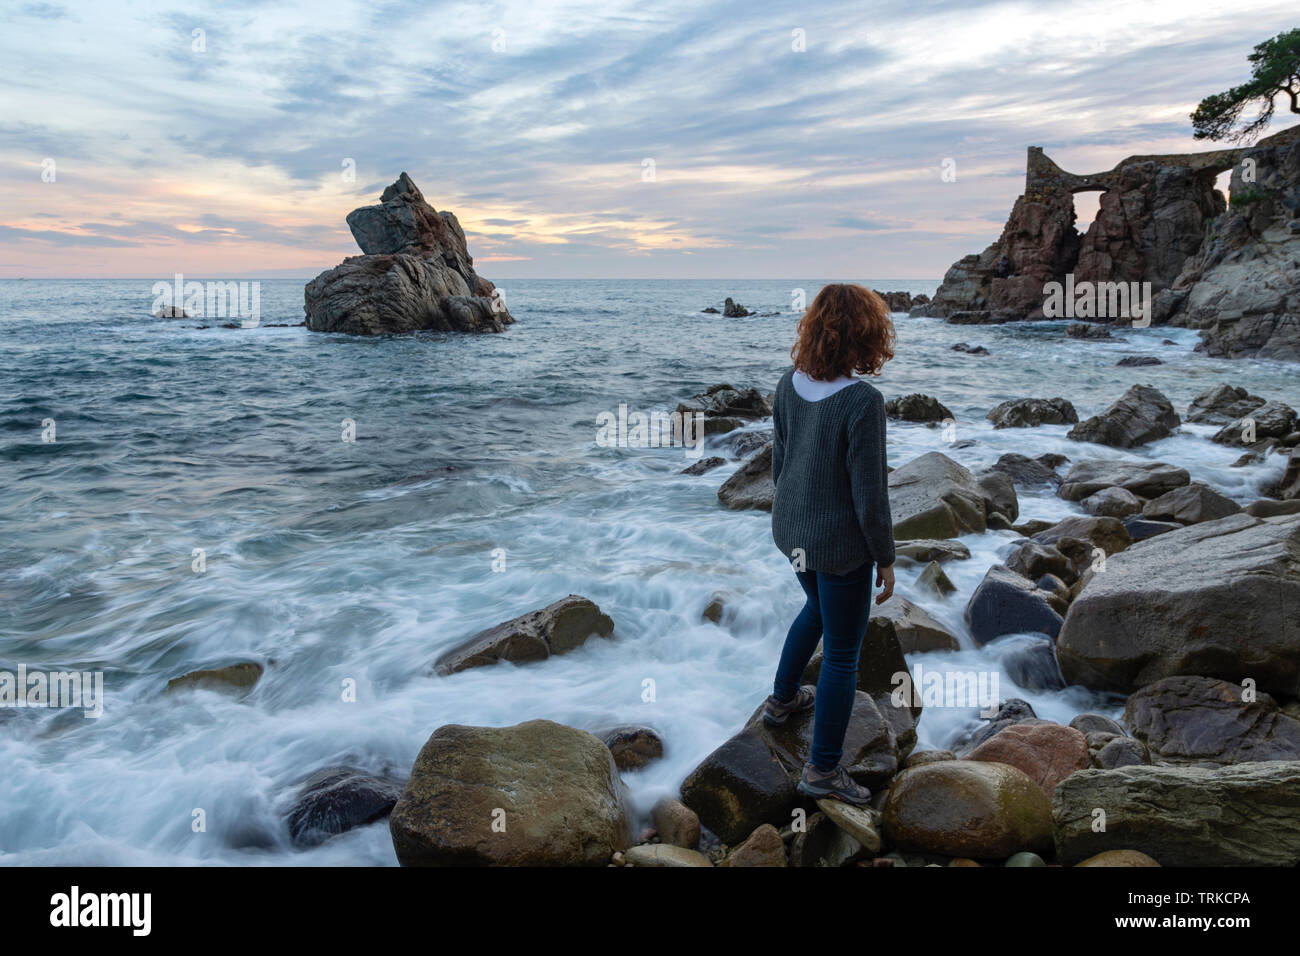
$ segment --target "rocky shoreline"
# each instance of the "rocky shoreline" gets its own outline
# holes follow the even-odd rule
[[[620,774],[644,767],[674,745],[651,726],[616,726],[594,733],[540,719],[506,727],[437,727],[407,775],[367,773],[353,766],[321,767],[307,776],[284,816],[295,846],[310,847],[347,830],[387,820],[402,865],[809,866],[1014,866],[1297,865],[1300,857],[1300,444],[1295,410],[1224,383],[1200,394],[1180,416],[1156,389],[1135,385],[1100,415],[1083,422],[1063,398],[1005,401],[987,414],[999,429],[1070,423],[1079,456],[1007,454],[978,475],[936,450],[892,469],[889,481],[899,560],[921,569],[921,594],[951,594],[945,568],[971,557],[959,534],[1015,533],[1017,544],[972,593],[964,613],[976,646],[1010,634],[1026,636],[1004,663],[1019,685],[1031,690],[1078,686],[1125,697],[1122,719],[1082,712],[1065,724],[1041,719],[1026,700],[1008,696],[947,749],[918,751],[916,727],[933,687],[918,681],[913,694],[900,693],[899,674],[915,680],[904,655],[959,648],[961,641],[920,606],[899,596],[872,612],[844,756],[853,777],[876,793],[869,809],[803,799],[793,788],[811,745],[811,714],[773,730],[754,714],[643,816],[634,810]],[[617,623],[581,595],[572,595],[471,635],[428,665],[431,680],[503,661],[533,668],[590,640],[619,640]],[[1135,448],[1168,434],[1185,420],[1221,426],[1211,439],[1254,456],[1286,455],[1286,476],[1271,494],[1244,507],[1167,463],[1090,457],[1090,445]],[[680,404],[705,415],[714,444],[742,465],[717,490],[722,507],[771,509],[769,394],[720,384]],[[245,694],[262,676],[262,665],[245,662],[174,678],[168,691],[207,686]],[[1084,512],[1056,522],[1020,521],[1017,488],[1047,488]],[[931,395],[891,399],[891,416],[938,425],[948,410]],[[702,620],[724,621],[728,595],[707,595]],[[821,661],[816,655],[803,678],[815,685]],[[1099,806],[1109,821],[1101,831],[1094,824]]]

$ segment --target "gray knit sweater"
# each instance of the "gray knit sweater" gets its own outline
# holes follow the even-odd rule
[[[802,549],[805,570],[845,574],[872,560],[879,568],[894,564],[895,553],[887,483],[884,400],[878,390],[865,381],[850,385],[819,401],[809,401],[799,396],[792,385],[793,367],[782,376],[775,393],[772,474],[775,487],[772,515],[772,536],[778,548],[794,562],[797,549]]]

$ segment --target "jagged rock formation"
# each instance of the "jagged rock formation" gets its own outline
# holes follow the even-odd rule
[[[1213,222],[1199,251],[1189,259],[1169,291],[1156,306],[1157,319],[1165,311],[1168,324],[1203,329],[1199,349],[1212,356],[1300,360],[1300,140],[1289,143],[1246,150],[1243,161],[1232,169],[1232,208]]]
[[[1001,237],[980,254],[965,256],[949,269],[931,303],[912,309],[912,315],[938,316],[963,325],[1043,318],[1044,285],[1072,276],[1075,282],[1151,282],[1153,321],[1204,329],[1202,348],[1212,355],[1300,359],[1300,127],[1291,127],[1254,146],[1190,154],[1131,156],[1103,173],[1080,175],[1064,171],[1037,147],[1029,147],[1024,194],[1017,199]],[[1073,193],[1101,190],[1099,215],[1082,237],[1074,228]],[[1216,175],[1233,169],[1231,210],[1214,186]]]
[[[405,171],[382,194],[380,204],[352,210],[346,220],[362,252],[312,280],[305,288],[306,325],[310,330],[365,335],[422,331],[499,332],[514,321],[492,283],[475,273],[462,228],[453,213],[433,209]]]

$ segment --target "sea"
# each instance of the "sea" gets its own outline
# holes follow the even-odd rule
[[[293,846],[284,817],[304,778],[336,764],[404,777],[423,743],[442,724],[506,725],[541,717],[595,732],[626,723],[654,727],[665,743],[665,757],[623,777],[640,814],[740,727],[769,691],[780,647],[803,597],[788,563],[772,544],[768,514],[727,510],[716,493],[738,462],[690,477],[690,449],[621,447],[597,440],[602,414],[663,411],[718,382],[772,391],[788,363],[800,296],[809,302],[826,280],[509,280],[498,283],[517,322],[501,334],[356,338],[303,328],[303,279],[261,280],[259,325],[225,329],[226,320],[152,318],[154,280],[0,280],[0,671],[100,673],[100,714],[72,707],[0,708],[0,863],[34,865],[396,865],[389,833],[381,821],[304,850]],[[1140,381],[1161,389],[1181,413],[1199,392],[1224,381],[1300,408],[1300,378],[1287,363],[1214,359],[1195,352],[1195,330],[1123,329],[1112,342],[1066,339],[1063,321],[963,327],[896,314],[897,354],[874,383],[888,397],[921,391],[953,410],[951,429],[891,421],[887,440],[891,466],[937,449],[976,471],[1006,453],[1165,460],[1244,504],[1283,473],[1282,457],[1234,468],[1241,450],[1211,443],[1214,426],[1186,424],[1172,437],[1129,451],[1072,442],[1065,426],[994,430],[984,415],[1007,398],[1062,396],[1091,416]],[[1118,716],[1124,701],[1076,688],[1041,693],[1016,686],[1001,663],[1016,639],[975,648],[962,611],[987,569],[1008,554],[1019,535],[1004,531],[962,537],[972,558],[944,565],[957,593],[940,600],[916,588],[921,566],[898,563],[898,590],[959,636],[961,650],[910,656],[911,666],[994,674],[1001,696],[1027,699],[1042,718],[1065,722],[1084,710]],[[572,593],[593,599],[615,622],[614,634],[543,662],[434,675],[435,658],[473,633]],[[246,697],[204,690],[167,694],[167,681],[187,672],[245,661],[259,662],[266,672]],[[980,720],[975,706],[927,707],[919,723],[919,748],[948,748]],[[1020,519],[1056,520],[1082,511],[1045,487],[1020,490]],[[933,294],[938,281],[862,279],[877,290]],[[741,319],[701,312],[730,296],[758,314]],[[701,618],[715,593],[725,597],[720,623]],[[1159,366],[1117,367],[1129,355],[1159,357]],[[952,350],[959,341],[988,349],[986,357]]]

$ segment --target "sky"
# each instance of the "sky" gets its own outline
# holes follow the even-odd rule
[[[1099,172],[1129,155],[1214,148],[1192,139],[1188,115],[1201,98],[1247,80],[1252,46],[1300,23],[1296,0],[1097,0],[1014,2],[914,0],[778,3],[755,0],[507,0],[503,2],[262,3],[1,2],[0,9],[0,277],[309,277],[359,252],[344,221],[351,208],[376,202],[383,188],[406,170],[435,207],[457,213],[477,268],[487,278],[939,278],[953,261],[995,240],[1023,183],[1026,146],[1038,145],[1068,171]],[[1096,211],[1096,196],[1080,196],[1081,229]],[[1297,119],[1280,108],[1271,132]]]

